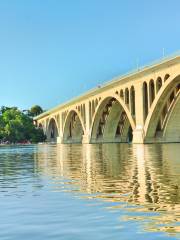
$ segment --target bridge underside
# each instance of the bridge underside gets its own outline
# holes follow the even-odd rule
[[[106,98],[101,105],[100,109],[97,114],[94,120],[94,123],[92,127],[92,132],[90,142],[93,143],[103,143],[122,142],[131,142],[132,140],[132,128],[129,121],[127,116],[121,105],[119,103],[115,98]]]
[[[168,104],[169,105],[165,104],[164,106],[158,123],[156,129],[154,136],[155,137],[147,136],[145,139],[145,143],[179,143],[180,141],[180,91],[177,92],[177,93],[174,91],[172,91],[171,99],[169,99]]]
[[[62,143],[82,143],[83,133],[83,128],[80,119],[75,111],[72,111],[67,118],[62,139]]]

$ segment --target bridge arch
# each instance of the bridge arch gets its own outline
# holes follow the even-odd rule
[[[174,74],[169,77],[164,83],[159,90],[153,102],[147,117],[144,128],[145,140],[145,142],[150,142],[159,137],[167,136],[168,131],[166,130],[170,127],[164,127],[169,125],[168,124],[167,118],[168,119],[170,120],[169,116],[171,116],[171,119],[173,123],[175,121],[173,120],[175,116],[173,116],[178,109],[180,103],[178,99],[178,103],[177,101],[178,97],[177,94],[179,94],[180,82],[180,75]],[[176,124],[177,129],[178,128],[180,124],[180,120],[178,117],[178,120]],[[174,107],[177,103],[177,106],[176,111],[173,111]],[[179,118],[180,116],[180,115],[178,115]],[[177,119],[177,115],[176,118]]]
[[[130,91],[130,107],[132,116],[135,117],[135,90],[134,86],[131,86]]]
[[[148,95],[149,97],[148,90],[148,85],[146,81],[144,81],[143,84],[142,89],[143,87],[143,114],[144,122],[148,114],[148,110],[149,102]]]
[[[128,108],[122,99],[116,94],[110,94],[112,95],[106,97],[100,101],[92,119],[92,122],[90,130],[91,141],[92,143],[97,142],[127,142],[132,140],[132,133],[135,128],[135,123],[133,118]]]
[[[38,128],[43,129],[43,125],[44,124],[40,123],[38,124]]]
[[[161,77],[158,77],[156,81],[156,95],[162,86],[162,82],[163,84],[162,79]]]
[[[128,107],[129,105],[129,89],[127,87],[125,90],[125,102],[127,105]]]
[[[149,102],[150,106],[151,106],[155,98],[155,86],[154,81],[152,78],[149,83]]]
[[[50,142],[57,142],[57,138],[59,135],[58,124],[56,119],[57,118],[51,117],[48,122],[46,133],[47,141]]]
[[[84,128],[83,120],[80,114],[75,109],[71,109],[67,115],[64,123],[63,132],[63,143],[80,143],[82,142],[82,138],[85,131],[85,126]]]
[[[43,130],[43,131],[46,136],[46,126],[44,122],[39,122],[37,126],[38,128]]]
[[[167,73],[164,77],[164,82],[170,77],[169,73],[168,75]]]
[[[124,93],[122,88],[120,91],[120,97],[123,101],[124,99]]]
[[[173,103],[170,107],[171,109],[167,115],[167,119],[165,119],[165,124],[163,131],[163,139],[164,137],[165,141],[172,142],[180,142],[180,83],[179,85],[179,89],[174,99],[174,105]]]

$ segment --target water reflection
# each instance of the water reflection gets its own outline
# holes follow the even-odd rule
[[[134,213],[124,216],[124,221],[135,220],[143,221],[148,219],[146,227],[150,231],[164,231],[170,234],[180,232],[180,227],[179,225],[180,219],[180,151],[179,144],[138,145],[118,144],[102,144],[100,145],[39,145],[37,150],[34,154],[35,164],[35,172],[43,175],[48,176],[52,179],[52,189],[55,191],[69,191],[77,193],[82,197],[93,198],[100,198],[104,200],[119,203],[112,207],[117,210],[125,208]]]
[[[0,148],[0,193],[4,193],[4,196],[15,196],[19,197],[24,196],[24,193],[28,191],[28,187],[27,189],[28,184],[32,186],[32,191],[35,189],[39,189],[43,187],[41,183],[41,177],[36,174],[35,173],[35,163],[34,159],[35,153],[37,149],[33,146],[6,146]]]

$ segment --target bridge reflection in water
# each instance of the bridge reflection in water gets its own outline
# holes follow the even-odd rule
[[[149,231],[164,231],[171,234],[180,232],[180,227],[177,222],[180,222],[180,177],[179,144],[138,145],[120,144],[109,144],[87,145],[39,145],[37,153],[35,153],[35,170],[53,178],[54,185],[52,186],[54,191],[69,191],[86,198],[97,198],[116,203],[111,209],[120,209],[124,208],[135,213],[124,217],[123,221],[130,220],[142,220],[148,224],[143,226]]]

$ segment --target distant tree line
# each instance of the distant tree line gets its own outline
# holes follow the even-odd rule
[[[33,123],[33,117],[38,115],[42,113],[43,111],[41,107],[37,105],[35,105],[29,110],[25,110],[21,111],[16,107],[10,107],[2,106],[0,109],[0,142],[3,143],[25,143],[27,142],[36,143],[45,141],[45,136],[42,129],[37,128]]]

